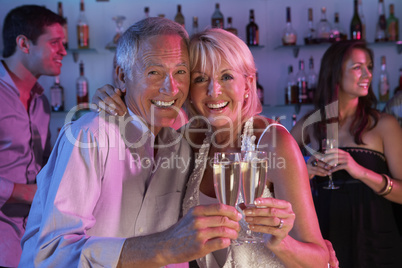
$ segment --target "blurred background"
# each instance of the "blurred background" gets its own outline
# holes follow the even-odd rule
[[[140,0],[84,0],[85,15],[89,28],[89,49],[78,49],[77,36],[77,25],[80,14],[80,0],[66,0],[62,1],[48,0],[0,0],[0,26],[2,27],[5,15],[14,7],[25,4],[34,4],[43,5],[58,13],[58,2],[62,3],[63,15],[68,20],[68,55],[64,58],[60,81],[64,89],[64,112],[53,112],[51,119],[52,145],[57,137],[58,130],[64,123],[68,110],[77,105],[76,84],[79,75],[79,64],[82,60],[84,67],[84,75],[88,83],[90,101],[96,89],[107,83],[113,83],[112,72],[114,49],[105,47],[113,40],[116,33],[116,23],[113,16],[125,16],[122,25],[124,30],[138,20],[145,18],[145,7],[149,7],[149,16],[163,15],[167,18],[174,20],[178,12],[178,5],[181,5],[181,12],[184,18],[185,27],[189,34],[193,33],[193,17],[198,17],[198,31],[211,26],[211,18],[218,2],[220,11],[224,18],[224,28],[228,27],[228,17],[232,17],[232,28],[236,28],[239,37],[246,41],[246,28],[250,21],[250,9],[254,10],[254,19],[259,31],[259,45],[250,47],[255,59],[258,70],[259,82],[263,89],[264,109],[263,113],[268,117],[277,118],[290,130],[294,121],[298,119],[312,108],[312,104],[285,104],[285,89],[287,85],[289,65],[293,66],[293,75],[298,75],[300,59],[304,61],[306,76],[309,71],[309,62],[312,57],[314,64],[314,71],[318,75],[322,55],[331,43],[305,45],[304,38],[308,31],[308,9],[312,7],[313,23],[315,29],[322,18],[322,7],[326,7],[326,20],[334,28],[334,15],[337,11],[339,18],[339,27],[349,39],[354,5],[353,0],[213,0],[188,0],[184,1],[168,0],[154,0],[150,1]],[[380,0],[361,0],[361,7],[366,29],[366,40],[374,52],[373,88],[378,97],[379,80],[381,68],[381,57],[385,55],[389,86],[389,97],[392,97],[394,90],[399,84],[400,69],[402,65],[401,45],[395,41],[375,42],[376,28],[379,16],[378,4]],[[286,26],[286,7],[290,7],[291,25],[297,35],[296,46],[283,46],[282,39]],[[402,18],[402,0],[383,0],[386,20],[390,15],[390,4],[394,4],[394,13],[397,18]],[[45,89],[45,93],[50,101],[50,88],[55,82],[55,77],[40,77],[39,82]],[[4,48],[1,38],[0,51]],[[379,104],[380,110],[384,106],[383,102]]]

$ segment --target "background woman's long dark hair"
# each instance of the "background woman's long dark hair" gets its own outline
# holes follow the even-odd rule
[[[321,116],[322,120],[317,124],[314,125],[314,135],[317,140],[322,140],[326,135],[326,127],[327,123],[335,122],[339,122],[339,112],[333,119],[328,119],[325,113],[325,107],[330,104],[338,100],[338,92],[340,83],[341,83],[343,71],[343,64],[354,48],[355,49],[362,49],[368,52],[373,64],[373,52],[367,46],[365,42],[359,41],[340,41],[330,46],[323,56],[320,69],[317,87],[314,100],[315,112],[318,108],[321,112]],[[354,137],[355,144],[364,144],[362,140],[362,136],[366,130],[369,130],[375,127],[379,118],[379,113],[376,109],[377,99],[370,84],[367,95],[359,98],[357,110],[349,131]]]

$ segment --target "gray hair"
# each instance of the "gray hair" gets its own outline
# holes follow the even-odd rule
[[[123,70],[126,75],[131,79],[133,78],[131,70],[137,58],[137,54],[142,42],[153,36],[160,35],[179,35],[185,42],[188,49],[189,37],[185,29],[179,24],[169,19],[158,17],[151,17],[139,21],[129,27],[119,39],[116,50],[116,62]]]

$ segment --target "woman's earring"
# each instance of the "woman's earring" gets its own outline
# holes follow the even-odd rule
[[[245,99],[246,99],[250,96],[248,94],[245,94]]]

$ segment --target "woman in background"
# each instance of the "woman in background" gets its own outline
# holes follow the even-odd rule
[[[315,205],[323,237],[331,241],[337,254],[341,267],[402,267],[402,250],[400,237],[393,213],[392,202],[402,203],[402,131],[396,119],[390,115],[381,113],[375,109],[377,101],[372,89],[373,53],[362,41],[346,41],[333,44],[323,55],[315,98],[315,110],[300,120],[291,131],[299,146],[307,149],[314,155],[307,162],[310,179],[316,176],[316,186]],[[332,149],[323,155],[317,152],[321,151],[321,142],[328,134],[338,138],[338,148]],[[334,182],[340,189],[332,190],[323,189],[328,183],[328,174],[332,174]]]

